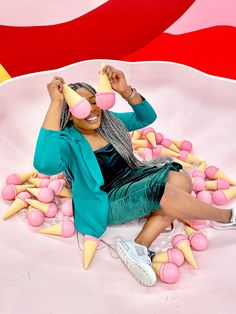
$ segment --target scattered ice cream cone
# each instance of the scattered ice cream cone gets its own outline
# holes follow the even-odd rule
[[[224,174],[223,172],[219,170],[220,169],[214,166],[208,166],[207,168],[206,166],[205,173],[207,177],[208,178],[212,180],[213,179],[217,179],[219,178],[227,180],[231,185],[235,185],[235,182]]]
[[[162,147],[163,145],[164,147],[169,149],[177,153],[179,153],[180,150],[179,149],[170,139],[166,138],[161,142]]]
[[[28,188],[27,191],[28,191],[36,197],[37,197],[38,200],[42,202],[48,203],[52,201],[53,201],[55,195],[54,194],[53,190],[47,187],[43,187],[45,188]]]
[[[107,110],[114,106],[115,102],[115,94],[112,89],[111,84],[108,77],[106,73],[103,73],[103,69],[105,66],[105,64],[102,64],[100,70],[99,74],[99,78],[98,91],[96,95],[96,102],[97,106],[104,110]]]
[[[54,235],[65,237],[71,237],[74,235],[75,231],[74,223],[68,220],[67,220],[59,223],[39,230],[39,233]]]
[[[5,220],[9,218],[18,212],[22,209],[28,207],[28,203],[24,200],[28,197],[29,198],[31,197],[29,193],[27,192],[22,192],[18,194],[15,200],[8,209],[5,213],[3,217],[3,220]]]
[[[177,248],[182,251],[183,254],[185,258],[188,262],[191,265],[195,268],[197,268],[197,264],[193,255],[193,253],[190,246],[190,242],[187,237],[182,234],[178,234],[174,236],[173,241],[173,246]]]
[[[100,242],[100,239],[95,238],[87,235],[84,235],[84,256],[83,265],[84,269],[88,269],[95,253],[96,249],[98,246]]]
[[[55,203],[44,203],[37,200],[26,199],[25,201],[29,204],[35,208],[39,209],[40,210],[44,213],[47,218],[51,218],[55,217],[58,211],[58,209]]]
[[[7,185],[10,184],[20,185],[26,181],[31,177],[36,177],[38,173],[35,169],[34,171],[23,173],[18,173],[20,174],[15,173],[8,175],[6,179],[6,183]]]
[[[225,190],[221,190],[215,191],[212,195],[212,197],[214,204],[219,205],[223,205],[227,204],[228,201],[235,197],[236,197],[236,187],[233,187]]]
[[[32,185],[20,185],[8,184],[10,185],[6,185],[2,188],[1,195],[2,193],[2,198],[6,200],[14,200],[16,197],[18,193],[26,191],[29,188],[34,186]]]
[[[143,134],[148,141],[150,142],[153,147],[156,147],[157,146],[156,139],[156,134],[154,128],[150,127],[146,127],[143,131]]]

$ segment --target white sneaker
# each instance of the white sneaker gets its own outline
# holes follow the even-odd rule
[[[232,215],[229,223],[222,223],[214,221],[210,221],[210,224],[213,228],[218,229],[232,229],[236,228],[236,208],[232,208],[231,211],[232,209]]]
[[[151,260],[148,254],[148,251],[146,247],[138,244],[133,241],[122,241],[117,242],[116,250],[119,256],[125,265],[138,282],[145,286],[153,286],[156,282],[156,275],[151,265]]]

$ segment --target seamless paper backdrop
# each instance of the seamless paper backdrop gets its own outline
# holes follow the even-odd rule
[[[207,251],[194,253],[199,266],[199,270],[194,270],[187,264],[181,267],[179,281],[174,285],[167,285],[159,281],[155,287],[149,288],[143,287],[134,280],[112,250],[102,244],[95,257],[88,272],[82,269],[82,252],[77,246],[76,237],[65,239],[38,234],[26,224],[23,216],[19,214],[6,221],[0,220],[1,235],[0,240],[0,306],[2,314],[31,313],[39,314],[44,313],[60,314],[71,313],[93,313],[95,308],[98,313],[124,313],[150,311],[157,313],[169,311],[173,313],[195,313],[197,296],[197,313],[207,313],[210,307],[211,313],[233,313],[234,307],[235,275],[235,230],[219,231],[209,228],[205,230],[210,243]],[[105,60],[94,60],[80,63],[54,71],[41,73],[13,79],[1,84],[0,103],[5,105],[0,107],[0,160],[2,165],[0,169],[1,187],[7,174],[14,171],[19,172],[31,170],[35,142],[50,101],[46,86],[55,74],[62,76],[66,82],[85,81],[97,87],[98,79],[98,70],[102,61],[117,67],[125,73],[129,84],[137,88],[150,102],[159,116],[152,126],[171,139],[187,139],[192,141],[195,155],[220,168],[235,180],[236,176],[235,154],[236,150],[235,135],[236,127],[234,122],[236,94],[234,93],[236,85],[235,81],[210,76],[188,67],[172,63],[162,62],[129,63]],[[140,231],[142,222],[135,222],[110,227],[102,238],[113,247],[116,236],[131,239]],[[112,110],[120,112],[132,110],[118,94],[116,103]],[[7,202],[1,202],[1,216],[8,206]],[[227,206],[236,205],[234,200]],[[158,248],[158,243],[154,243],[154,247]]]

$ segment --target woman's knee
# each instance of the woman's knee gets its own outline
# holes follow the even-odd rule
[[[174,185],[170,183],[167,182],[165,186],[164,192],[160,201],[160,205],[162,209],[164,215],[167,216],[173,217],[173,214],[172,209],[175,203],[178,202],[179,194],[181,190]]]
[[[173,170],[169,171],[167,179],[167,182],[189,193],[193,192],[192,191],[192,179],[183,169],[182,172],[171,171]]]

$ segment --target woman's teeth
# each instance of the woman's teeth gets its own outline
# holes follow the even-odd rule
[[[93,117],[85,119],[88,121],[93,121],[97,119],[99,117],[97,116],[95,116]]]

